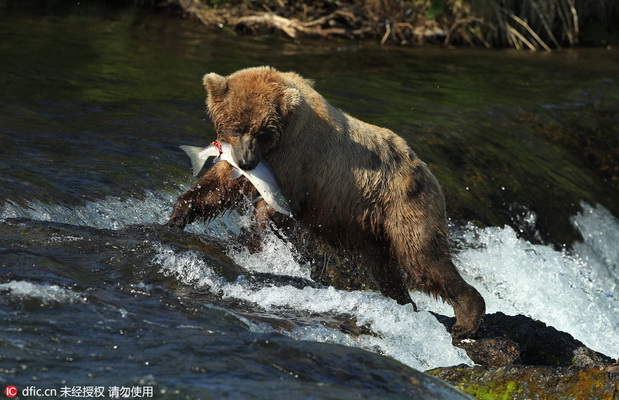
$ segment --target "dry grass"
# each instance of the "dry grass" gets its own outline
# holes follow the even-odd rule
[[[563,42],[571,46],[578,44],[579,32],[578,14],[575,7],[575,0],[478,0],[473,2],[473,11],[478,11],[485,22],[485,40],[503,46],[513,47],[519,49],[527,48],[532,50],[543,49],[549,51],[551,47],[560,48]]]
[[[574,46],[579,44],[581,33],[581,27],[595,25],[604,31],[610,32],[617,27],[619,19],[619,1],[615,0],[472,0],[468,2],[461,2],[459,10],[455,8],[461,15],[473,15],[478,19],[461,25],[453,36],[455,42],[466,42],[472,44],[481,44],[485,46],[512,47],[517,49],[544,50],[559,49],[564,46]],[[459,2],[451,1],[453,5]]]
[[[582,23],[600,24],[610,31],[619,19],[619,0],[396,0],[317,0],[306,2],[283,0],[252,1],[248,0],[165,0],[170,4],[176,4],[188,15],[193,16],[209,26],[229,26],[240,32],[253,33],[281,32],[292,38],[304,36],[323,37],[341,37],[358,40],[374,40],[384,44],[414,45],[428,43],[441,43],[445,45],[481,45],[487,47],[512,47],[517,49],[548,50],[579,44]]]

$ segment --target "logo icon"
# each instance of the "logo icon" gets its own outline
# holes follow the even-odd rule
[[[15,386],[11,385],[10,385],[8,386],[7,386],[4,392],[7,397],[12,398],[18,395],[18,390]]]

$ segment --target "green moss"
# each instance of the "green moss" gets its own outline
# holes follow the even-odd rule
[[[473,384],[465,388],[459,388],[464,391],[464,392],[473,396],[477,399],[484,400],[508,400],[513,398],[514,394],[519,393],[518,382],[511,380],[505,382],[501,381],[494,381],[487,385]]]
[[[522,367],[500,368],[475,367],[471,368],[439,368],[426,372],[451,384],[460,390],[480,400],[495,400],[529,398],[567,398],[579,400],[597,399],[612,400],[616,392],[617,384],[605,371],[595,368],[551,367]]]

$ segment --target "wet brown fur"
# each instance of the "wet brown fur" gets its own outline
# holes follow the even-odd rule
[[[281,182],[281,188],[288,200],[296,220],[330,243],[364,253],[373,276],[382,293],[404,304],[412,302],[407,290],[416,289],[441,297],[453,306],[456,316],[452,334],[458,337],[469,336],[477,330],[485,311],[485,303],[477,291],[463,280],[452,262],[447,236],[444,198],[438,182],[426,166],[399,136],[387,129],[365,123],[334,108],[313,88],[313,83],[294,73],[281,73],[267,66],[238,71],[226,78],[212,73],[203,77],[208,96],[208,111],[214,123],[219,139],[231,143],[236,162],[250,165],[260,157],[268,162]],[[231,168],[227,163],[220,163],[211,169],[187,192],[179,197],[168,225],[182,228],[195,219],[209,219],[234,206],[246,195],[256,195],[250,184],[242,179],[234,181],[230,179]],[[262,220],[270,219],[283,224],[283,216],[275,213],[261,201],[257,210]]]

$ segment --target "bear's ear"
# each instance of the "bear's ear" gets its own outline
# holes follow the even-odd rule
[[[284,90],[281,98],[280,109],[283,115],[286,115],[293,111],[296,107],[300,105],[301,101],[301,94],[299,90],[293,87],[289,87]]]
[[[203,79],[203,83],[208,94],[208,95],[212,100],[217,101],[223,99],[228,89],[227,79],[224,77],[215,73],[210,73],[205,75]]]

